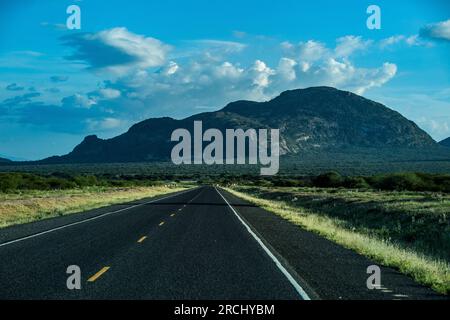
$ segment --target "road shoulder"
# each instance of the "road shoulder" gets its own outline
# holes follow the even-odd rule
[[[438,294],[426,287],[419,285],[410,278],[391,268],[381,266],[382,290],[368,290],[366,284],[368,276],[366,267],[377,264],[369,259],[311,232],[307,231],[276,215],[253,205],[221,189],[222,193],[239,214],[271,247],[301,278],[321,299],[374,299],[378,300],[411,299],[445,299],[446,297]]]

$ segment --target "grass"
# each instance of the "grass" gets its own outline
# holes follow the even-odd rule
[[[349,190],[330,190],[307,188],[283,188],[272,189],[240,187],[235,186],[226,190],[287,220],[305,229],[319,234],[330,240],[367,257],[383,265],[395,268],[401,272],[411,276],[419,283],[429,286],[440,293],[449,295],[450,291],[450,265],[447,259],[442,257],[448,256],[448,252],[440,252],[450,243],[448,219],[450,196],[407,192],[401,193],[368,191],[363,193]],[[433,221],[440,222],[438,231],[445,243],[434,243],[435,249],[432,254],[427,254],[424,248],[434,244],[428,244],[427,233],[422,231],[433,228]],[[402,240],[401,234],[411,232],[405,219],[416,229],[418,245]]]
[[[11,193],[0,193],[0,228],[49,218],[57,216],[61,216],[114,204],[135,200],[147,197],[151,197],[167,193],[179,191],[185,189],[185,187],[177,186],[157,186],[153,187],[135,187],[123,188],[101,187],[91,187],[79,189],[60,190],[50,191],[27,191]]]

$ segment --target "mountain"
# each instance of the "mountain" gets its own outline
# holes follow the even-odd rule
[[[0,163],[7,163],[11,162],[11,160],[3,158],[0,157]]]
[[[439,142],[439,143],[441,146],[450,147],[450,137],[448,138],[447,138]]]
[[[175,143],[170,141],[172,132],[178,128],[185,128],[192,132],[194,120],[203,120],[203,129],[216,128],[221,130],[237,128],[280,128],[280,142],[282,154],[291,155],[320,150],[366,147],[375,148],[424,148],[437,146],[436,142],[413,122],[383,105],[352,93],[328,87],[314,87],[287,91],[272,100],[265,102],[239,101],[231,103],[219,111],[198,114],[182,120],[177,120],[170,118],[152,118],[133,125],[127,132],[111,139],[103,140],[94,135],[86,137],[72,152],[64,156],[48,158],[41,162],[48,163],[136,162],[169,160],[171,151]]]

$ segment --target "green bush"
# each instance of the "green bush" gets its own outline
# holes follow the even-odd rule
[[[331,172],[320,175],[313,179],[313,182],[314,186],[327,188],[332,187],[339,187],[343,186],[344,179],[339,173],[335,172]]]
[[[364,177],[348,177],[350,178],[346,178],[343,182],[343,186],[347,188],[356,189],[370,189],[371,187],[368,183]]]
[[[435,189],[434,183],[430,182],[426,183],[421,177],[414,173],[400,173],[396,174],[384,175],[375,176],[369,179],[371,186],[377,189],[386,190],[396,190],[400,191],[404,190],[419,191],[429,189]]]

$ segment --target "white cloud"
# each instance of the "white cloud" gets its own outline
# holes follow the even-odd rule
[[[121,96],[121,92],[119,90],[108,88],[103,88],[105,89],[100,89],[99,92],[100,96],[105,99],[115,99]]]
[[[96,132],[101,131],[105,131],[115,129],[122,127],[126,124],[122,120],[114,118],[104,118],[102,119],[86,119],[85,123],[86,122],[88,130]]]
[[[277,74],[285,80],[287,81],[291,81],[295,80],[297,76],[296,75],[295,67],[298,63],[295,60],[287,58],[281,58],[279,62],[277,70]],[[305,71],[305,68],[301,69]]]
[[[221,78],[236,79],[240,77],[243,71],[243,69],[237,67],[231,63],[229,62],[225,62],[220,65],[216,67],[213,68],[213,74],[216,78],[220,79]]]
[[[363,40],[362,37],[349,35],[350,36],[346,36],[336,39],[337,45],[335,49],[335,56],[344,58],[348,57],[357,51],[365,50],[369,47],[372,42],[371,40]]]
[[[66,97],[62,99],[62,103],[63,107],[67,107],[72,108],[72,107],[79,108],[90,108],[98,103],[97,102],[96,100],[85,95],[79,93],[75,93],[74,95]]]
[[[160,70],[162,74],[169,76],[174,74],[179,70],[179,66],[176,62],[172,61],[170,61],[168,65],[165,66]]]
[[[185,46],[169,56],[169,48],[157,39],[133,34],[123,28],[116,28],[96,33],[66,37],[66,43],[75,49],[71,59],[84,61],[92,70],[112,70],[113,74],[101,73],[100,76],[108,78],[99,85],[95,82],[95,89],[87,90],[62,98],[62,108],[52,108],[67,110],[91,120],[83,123],[91,132],[97,130],[114,131],[124,125],[151,117],[162,116],[184,117],[206,106],[219,108],[234,100],[252,100],[261,101],[271,99],[284,90],[314,86],[331,86],[361,94],[372,88],[381,86],[394,77],[397,71],[397,65],[388,62],[382,63],[377,67],[363,68],[351,60],[356,53],[366,50],[371,42],[355,36],[348,36],[337,39],[335,46],[328,47],[323,43],[312,40],[295,44],[286,42],[281,45],[281,56],[274,60],[272,55],[270,60],[249,55],[247,50],[244,57],[239,53],[246,46],[238,43],[214,40],[202,40],[196,43],[197,48],[203,48],[208,54],[198,54],[194,50],[184,54]],[[259,42],[258,53],[260,48],[267,44]],[[100,73],[90,73],[94,77]],[[68,95],[66,91],[61,94]]]
[[[256,60],[252,69],[251,68],[251,72],[253,79],[253,84],[259,87],[265,87],[269,86],[270,82],[269,77],[275,74],[275,71],[268,67],[265,62],[264,62],[260,60]]]
[[[376,68],[372,68],[368,69],[355,66],[351,61],[351,57],[357,52],[366,50],[374,42],[370,40],[365,40],[360,37],[350,35],[336,39],[336,46],[332,48],[327,47],[325,44],[312,40],[305,42],[301,42],[297,45],[287,42],[281,43],[281,47],[289,57],[282,57],[277,68],[277,73],[274,77],[277,88],[280,91],[290,88],[324,85],[331,86],[352,91],[358,94],[362,94],[369,89],[374,87],[378,87],[384,84],[394,77],[397,71],[397,65],[387,62]],[[387,43],[392,43],[399,40],[394,38],[385,41]]]
[[[299,52],[299,56],[300,60],[305,61],[315,61],[323,58],[324,56],[328,54],[328,50],[325,46],[325,45],[319,42],[312,40],[310,40],[305,43],[300,43],[298,46]]]
[[[433,23],[426,26],[421,30],[421,36],[426,37],[433,39],[438,40],[450,41],[450,19],[448,20],[436,23]]]
[[[403,35],[395,35],[381,40],[380,42],[380,46],[381,48],[385,48],[396,44],[400,43],[405,40],[406,37]]]
[[[132,70],[161,66],[165,63],[170,47],[155,38],[147,37],[130,32],[125,28],[115,28],[93,33],[79,33],[62,37],[65,44],[75,48],[75,52],[66,59],[73,60],[83,61],[88,64],[91,69],[111,71],[117,73],[122,74]]]
[[[385,49],[397,45],[405,44],[410,47],[417,46],[431,47],[434,45],[433,44],[417,34],[408,36],[404,35],[397,35],[386,38],[379,41],[379,45],[381,49]]]

